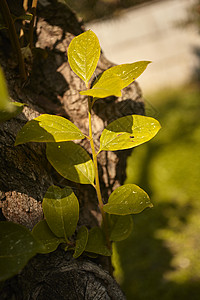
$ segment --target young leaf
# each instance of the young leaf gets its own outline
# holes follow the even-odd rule
[[[115,189],[111,194],[108,200],[108,203],[104,205],[104,211],[110,214],[120,215],[124,215],[135,214],[139,213],[148,207],[153,207],[152,203],[150,201],[149,197],[145,191],[144,191],[139,187],[133,184],[125,184]]]
[[[93,227],[90,231],[89,233],[88,240],[85,250],[85,251],[94,253],[106,256],[110,256],[112,254],[111,252],[106,245],[106,240],[102,231],[99,227]]]
[[[132,148],[148,141],[154,137],[157,133],[161,127],[159,122],[153,118],[139,115],[130,115],[118,119],[109,124],[103,131],[100,140],[100,150],[113,151]]]
[[[22,112],[24,105],[23,103],[15,102],[9,102],[7,106],[4,109],[0,110],[0,122],[4,122],[10,119],[15,117]]]
[[[7,88],[5,79],[3,73],[2,69],[0,67],[0,111],[4,109],[5,109],[9,102],[9,97]]]
[[[88,83],[96,68],[100,55],[100,48],[99,41],[96,35],[90,30],[87,31],[74,38],[71,42],[68,49],[68,60],[71,68],[85,83],[88,87]]]
[[[15,22],[17,20],[21,19],[22,20],[31,21],[33,17],[33,15],[29,13],[26,13],[26,14],[19,16],[13,16],[13,21]]]
[[[127,64],[123,64],[115,66],[110,68],[104,72],[105,78],[104,80],[108,79],[114,76],[118,76],[122,81],[122,89],[126,87],[130,84],[143,73],[149,63],[152,63],[149,61],[138,61],[138,62]]]
[[[3,122],[8,120],[14,117],[20,113],[21,113],[24,104],[17,102],[10,102],[7,88],[5,79],[1,67],[0,70],[0,122]]]
[[[82,226],[78,231],[78,232],[76,240],[76,244],[75,251],[73,255],[74,258],[78,258],[81,255],[85,249],[88,239],[88,230],[86,226]]]
[[[114,75],[110,77],[105,76],[105,71],[95,85],[91,89],[83,91],[80,92],[81,95],[86,95],[99,98],[102,98],[114,95],[115,96],[119,97],[121,96],[122,82],[122,81],[118,76]]]
[[[38,251],[39,246],[37,241],[33,237],[29,230],[25,227],[11,222],[7,222],[1,221],[0,224],[0,281],[8,279],[16,274],[26,265],[30,258],[34,256]]]
[[[110,235],[110,240],[113,241],[120,241],[124,240],[128,237],[131,232],[133,227],[133,223],[132,216],[128,215],[120,216],[122,215],[110,215],[111,230]]]
[[[66,239],[71,236],[75,231],[77,224],[79,216],[79,203],[77,198],[70,187],[66,187],[62,189],[56,186],[50,186],[45,195],[43,201],[42,205],[45,218],[48,225],[52,232],[58,237],[64,238]]]
[[[17,135],[15,145],[22,144],[28,142],[56,142],[69,141],[77,139],[81,139],[85,138],[85,135],[70,121],[62,117],[54,115],[44,114],[26,123],[24,127],[21,129]]]
[[[78,145],[73,142],[63,142],[61,143],[48,143],[47,145],[46,154],[49,161],[56,170],[61,175],[69,180],[79,183],[84,184],[92,184],[93,186],[94,180],[94,166],[92,161],[89,155],[82,147]]]
[[[82,95],[88,95],[94,97],[101,98],[111,96],[113,95],[119,97],[121,96],[121,90],[127,86],[143,73],[150,61],[140,61],[134,63],[128,64],[124,64],[112,67],[102,73],[94,84],[92,88],[88,90],[79,92]]]
[[[54,234],[50,229],[46,221],[47,220],[43,220],[41,221],[35,225],[32,231],[32,234],[36,241],[37,240],[39,244],[40,242],[41,247],[38,253],[42,253],[44,254],[49,253],[55,251],[60,243],[66,243],[66,242],[63,238],[59,238],[56,236]]]

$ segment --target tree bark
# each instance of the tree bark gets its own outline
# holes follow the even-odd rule
[[[101,218],[97,203],[97,199],[94,189],[88,185],[75,184],[61,177],[51,166],[48,162],[45,155],[45,144],[39,143],[30,143],[14,147],[14,143],[17,133],[25,123],[43,113],[56,114],[68,118],[86,134],[88,134],[87,107],[87,98],[78,94],[84,87],[83,82],[71,71],[67,59],[67,48],[73,37],[83,32],[85,28],[69,8],[56,0],[40,0],[38,6],[34,40],[36,48],[32,63],[26,63],[30,72],[28,82],[21,88],[15,55],[12,51],[9,39],[4,31],[0,36],[0,63],[4,70],[8,85],[10,96],[13,101],[23,102],[27,104],[22,113],[14,118],[0,125],[0,194],[1,220],[6,219],[26,226],[31,229],[39,221],[43,218],[43,214],[41,205],[44,194],[50,185],[55,184],[61,187],[68,185],[72,187],[80,202],[80,216],[79,225],[85,225],[89,228],[99,224]],[[90,260],[84,256],[76,260],[72,259],[70,254],[59,249],[48,255],[36,255],[19,275],[6,282],[0,294],[0,299],[125,299],[123,295],[115,281],[106,271],[108,267],[107,258]],[[144,114],[144,107],[140,89],[135,82],[122,91],[122,98],[111,97],[98,100],[94,106],[92,116],[94,135],[98,147],[100,134],[105,126],[116,118],[131,114]],[[99,158],[100,181],[104,203],[109,194],[125,181],[126,160],[131,151],[104,152],[100,153]],[[114,65],[101,54],[95,76]],[[10,9],[16,14],[22,10],[22,1],[9,1]],[[84,140],[80,144],[90,153],[88,142]]]

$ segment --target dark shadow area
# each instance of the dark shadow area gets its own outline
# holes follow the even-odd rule
[[[97,19],[104,18],[104,19],[117,16],[120,14],[121,10],[138,5],[148,4],[148,3],[157,1],[159,0],[111,0],[113,1],[107,0],[67,0],[67,2],[77,13],[81,12],[81,17],[83,17],[85,22],[87,21],[91,21],[95,19]]]
[[[144,114],[144,106],[143,102],[135,101],[131,99],[123,99],[123,101],[117,102],[116,103],[117,98],[115,97],[108,97],[105,99],[98,99],[95,103],[93,107],[93,110],[97,116],[98,115],[104,122],[107,122],[107,125],[117,119],[128,115],[135,114]],[[104,105],[107,103],[109,105]]]
[[[155,228],[163,227],[167,225],[167,220],[161,213],[165,207],[164,206],[157,209],[151,210],[147,210],[141,214],[133,217],[134,226],[131,236],[124,242],[117,243],[117,249],[120,255],[120,261],[123,271],[123,280],[122,287],[126,294],[128,300],[135,299],[158,299],[158,295],[161,295],[162,290],[166,288],[167,282],[164,282],[163,277],[163,273],[167,270],[171,270],[169,265],[173,255],[165,248],[161,241],[154,238]],[[129,249],[127,256],[127,249]]]
[[[64,32],[68,32],[74,35],[78,35],[82,33],[83,32],[77,25],[77,18],[75,13],[71,10],[67,4],[68,1],[61,1],[55,0],[51,0],[48,5],[41,5],[41,3],[38,3],[38,7],[37,12],[38,10],[38,16],[42,17],[46,21],[51,25],[60,27]],[[63,20],[63,15],[67,16],[65,20]],[[78,20],[79,24],[82,25],[82,21]]]
[[[164,277],[169,273],[175,269],[171,266],[173,255],[164,241],[156,237],[156,232],[163,228],[167,228],[169,220],[166,216],[167,211],[173,212],[176,214],[179,210],[179,206],[170,204],[160,204],[157,208],[155,204],[153,209],[147,210],[141,214],[133,217],[134,227],[132,234],[126,241],[117,243],[117,249],[120,255],[120,261],[123,271],[123,277],[122,288],[124,291],[128,300],[136,299],[141,300],[150,300],[157,299],[172,300],[179,299],[181,294],[181,299],[188,300],[190,295],[193,295],[192,299],[196,300],[199,298],[200,288],[200,280],[190,280],[183,284],[179,284],[168,280]],[[190,213],[190,209],[185,208],[183,212],[179,212],[179,218],[182,223],[187,223],[187,218]]]
[[[39,106],[45,109],[49,109],[51,113],[52,112],[56,113],[55,109],[56,105],[61,106],[59,102],[59,97],[63,97],[64,93],[69,89],[68,83],[66,81],[64,77],[58,70],[63,64],[63,63],[67,62],[67,56],[66,52],[62,52],[57,49],[51,49],[47,48],[44,50],[36,48],[34,57],[33,58],[33,62],[30,79],[30,84],[25,88],[28,89],[37,90],[38,97],[35,99],[35,103]]]

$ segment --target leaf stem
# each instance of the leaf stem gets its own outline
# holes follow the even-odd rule
[[[24,81],[26,81],[27,77],[24,61],[21,51],[19,40],[17,35],[14,23],[6,0],[1,0],[0,2],[0,6],[3,17],[9,32],[11,43],[14,51],[16,51],[19,65],[19,70],[21,79]]]
[[[31,10],[32,14],[32,18],[30,23],[29,32],[29,37],[28,37],[30,48],[31,50],[33,47],[33,38],[34,26],[36,15],[37,1],[39,0],[33,0],[32,2],[32,6]]]
[[[20,30],[20,37],[19,35],[20,40],[20,44],[21,48],[24,47],[24,34],[25,20],[22,20],[22,25],[23,25],[21,29]],[[27,12],[28,8],[28,0],[24,0],[23,2],[23,6],[25,13]]]
[[[106,214],[104,211],[103,206],[103,202],[100,187],[99,176],[97,159],[97,155],[95,149],[92,131],[91,112],[93,101],[92,103],[91,97],[88,97],[88,108],[89,128],[89,132],[90,144],[92,152],[94,166],[95,176],[95,187],[97,195],[99,206],[101,212],[104,230],[108,248],[111,250],[111,243],[109,239],[108,226]]]
[[[23,3],[23,7],[25,11],[25,13],[28,9],[28,0],[24,0]]]

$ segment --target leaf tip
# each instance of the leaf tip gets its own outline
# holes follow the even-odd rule
[[[15,146],[17,146],[22,143],[17,139],[19,138],[16,138],[14,145]]]

